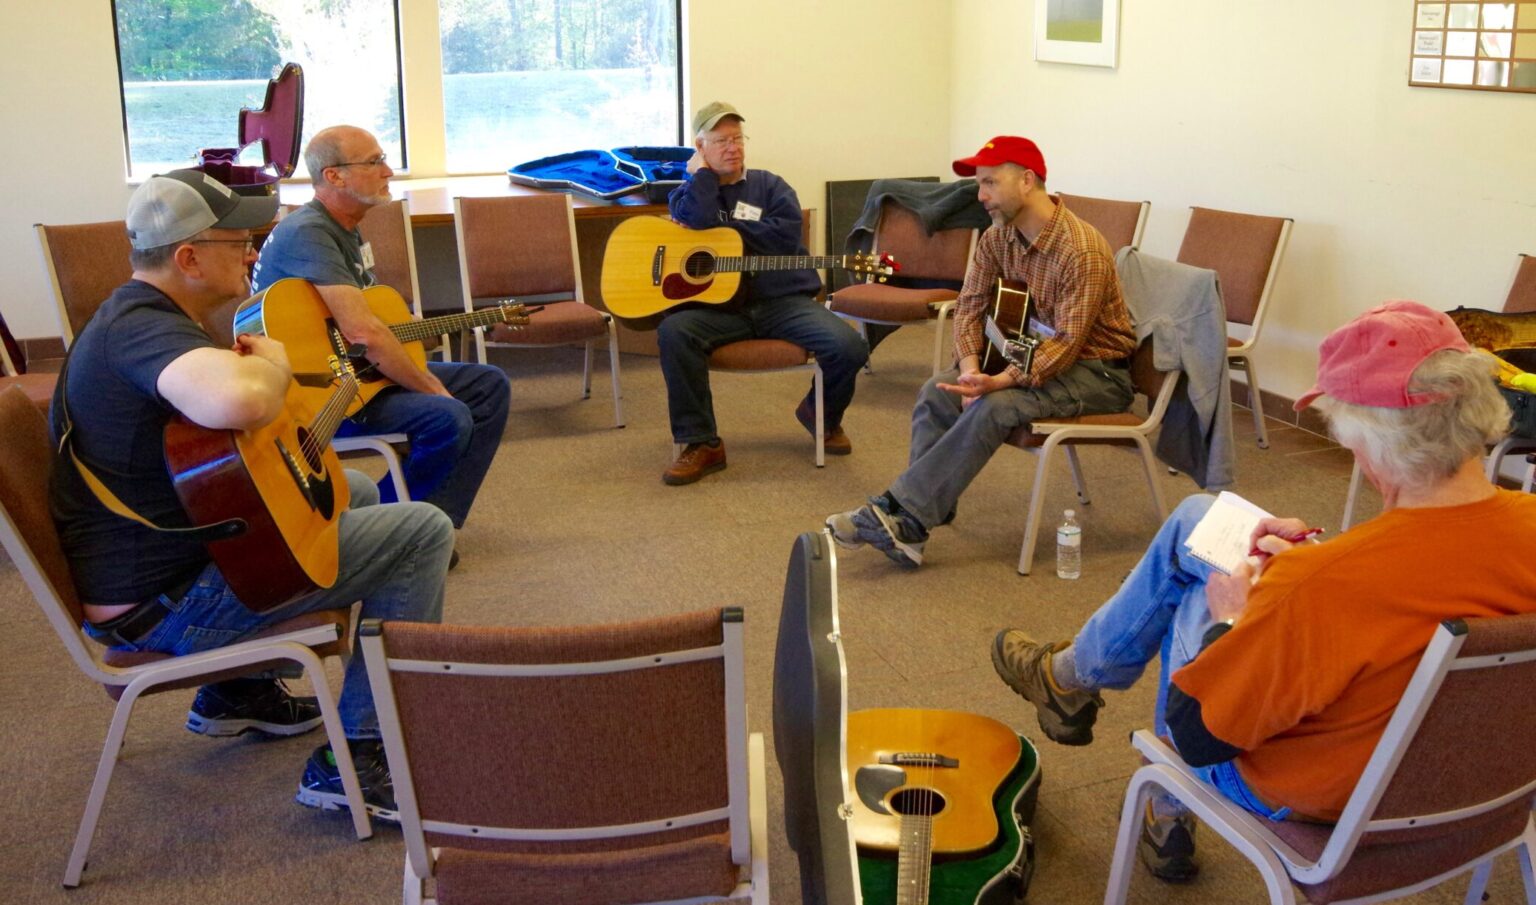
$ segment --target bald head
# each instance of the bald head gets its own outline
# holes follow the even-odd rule
[[[304,152],[304,162],[312,180],[318,183],[323,179],[323,170],[340,164],[361,159],[376,145],[374,137],[364,129],[348,125],[338,125],[321,130],[311,139]]]

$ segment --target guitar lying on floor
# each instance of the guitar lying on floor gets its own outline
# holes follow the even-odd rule
[[[336,385],[314,419],[303,425],[292,415],[297,385],[290,384],[286,411],[264,427],[248,431],[209,429],[178,416],[164,428],[164,456],[176,491],[192,524],[209,524],[236,517],[246,522],[245,531],[229,539],[208,542],[207,548],[234,593],[249,610],[265,612],[313,590],[331,587],[336,580],[339,557],[338,519],[349,503],[349,488],[330,441],[358,392],[358,382],[345,358],[331,358]]]
[[[1036,750],[1004,724],[980,715],[938,710],[878,709],[851,712],[847,721],[847,767],[857,790],[850,828],[859,851],[858,866],[864,905],[1015,905],[1023,900],[1033,868],[1033,841],[1026,825],[1034,810],[1040,774]]]
[[[877,252],[827,256],[744,256],[741,234],[728,227],[699,230],[689,229],[659,216],[640,216],[624,219],[609,237],[604,256],[601,283],[602,302],[618,318],[635,319],[649,317],[686,302],[719,303],[730,301],[739,287],[742,272],[834,268],[842,268],[883,282],[899,268],[891,257]]]
[[[262,334],[283,342],[304,404],[318,407],[329,395],[334,376],[326,364],[334,355],[350,359],[359,384],[356,398],[347,414],[353,414],[384,388],[394,385],[347,343],[318,292],[309,282],[298,279],[281,279],[241,304],[234,314],[234,334]],[[529,314],[540,309],[509,302],[473,312],[415,319],[402,296],[392,288],[380,285],[363,289],[363,295],[373,313],[388,326],[417,367],[426,370],[426,351],[423,341],[443,334],[501,323],[517,326],[529,324]]]

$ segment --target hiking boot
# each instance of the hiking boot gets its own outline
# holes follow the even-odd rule
[[[663,482],[668,485],[678,486],[696,482],[705,476],[723,470],[726,466],[726,458],[723,442],[717,439],[713,445],[706,443],[689,443],[663,475]]]
[[[1035,706],[1040,727],[1050,739],[1061,744],[1079,746],[1092,742],[1092,728],[1103,701],[1096,693],[1081,689],[1061,691],[1054,687],[1049,676],[1049,653],[1067,647],[1071,642],[1038,643],[1019,629],[1001,631],[996,635],[991,655],[995,670],[1010,688]]]
[[[377,739],[353,739],[348,741],[367,812],[372,818],[399,824],[399,816],[393,792],[392,780],[382,742]],[[329,745],[322,745],[313,752],[306,765],[295,800],[302,805],[323,810],[337,810],[348,806],[337,763]]]
[[[1199,874],[1199,864],[1194,860],[1196,823],[1192,814],[1186,813],[1163,818],[1155,817],[1149,801],[1144,817],[1138,848],[1141,861],[1154,876],[1166,882],[1182,883],[1192,880]]]
[[[883,496],[870,499],[870,504],[855,510],[830,516],[825,522],[835,541],[844,548],[851,549],[867,544],[881,551],[894,562],[907,567],[918,567],[921,563],[928,532],[907,512],[890,513]]]
[[[823,447],[827,455],[850,455],[852,450],[851,441],[841,426],[824,426]],[[802,401],[795,411],[795,416],[799,423],[815,438],[815,414],[813,404],[807,399]]]
[[[311,731],[322,724],[324,718],[316,697],[291,695],[279,678],[230,680],[203,686],[198,691],[188,715],[186,727],[190,731],[212,737],[230,737],[252,732],[273,736],[292,736]]]

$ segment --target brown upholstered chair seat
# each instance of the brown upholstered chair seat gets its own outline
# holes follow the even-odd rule
[[[0,377],[0,392],[11,386],[18,386],[40,411],[46,415],[49,409],[57,381],[57,374],[49,373],[28,373],[19,375]]]
[[[591,338],[605,336],[608,331],[607,322],[601,312],[586,304],[574,301],[544,303],[544,309],[531,315],[529,324],[516,329],[503,323],[490,328],[488,338],[495,343],[545,345],[583,342]]]
[[[1048,422],[1039,422],[1034,425],[1025,425],[1014,429],[1004,442],[1019,448],[1031,448],[1043,446],[1050,433],[1043,429],[1082,426],[1137,427],[1145,421],[1145,417],[1132,411],[1119,413],[1088,415],[1072,418],[1055,418]],[[1101,440],[1078,438],[1075,443],[1092,443],[1099,442],[1117,445],[1135,445],[1135,441],[1128,438],[1105,438]],[[1042,428],[1038,433],[1034,428]]]
[[[713,350],[708,361],[709,368],[723,370],[768,370],[804,366],[810,359],[810,355],[804,348],[784,340],[770,339],[751,339],[726,344]]]
[[[248,640],[265,638],[332,623],[341,629],[339,641],[313,648],[319,657],[345,656],[351,648],[351,612],[348,607],[300,615],[276,624],[251,636]],[[290,665],[289,661],[270,661],[242,667],[225,673],[201,674],[181,681],[158,685],[146,691],[146,695],[176,689],[193,687]],[[173,655],[157,652],[126,651],[107,649],[102,653],[102,662],[110,667],[127,668],[157,661],[174,659]],[[120,698],[124,689],[121,685],[103,685],[106,692],[115,700]]]
[[[436,863],[437,899],[440,905],[622,905],[626,903],[667,901],[707,895],[727,896],[737,887],[739,869],[731,860],[729,832],[725,832],[674,843],[620,851],[549,855],[476,851],[459,848],[443,848]]]
[[[831,310],[839,314],[871,321],[912,322],[936,318],[938,304],[956,300],[957,292],[945,289],[914,289],[879,283],[861,283],[839,289],[834,295]]]

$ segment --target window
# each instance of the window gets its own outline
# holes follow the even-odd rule
[[[193,165],[199,149],[237,146],[239,108],[261,106],[267,82],[287,62],[298,62],[305,71],[304,141],[325,126],[350,122],[374,132],[391,161],[405,161],[400,95],[398,14],[394,0],[114,0],[114,8],[130,179],[139,180],[169,169]],[[260,147],[254,147],[241,157],[242,164],[260,164]]]
[[[522,162],[562,152],[629,146],[676,145],[681,137],[679,78],[679,0],[441,0],[439,5],[447,169],[451,173],[498,172]]]

